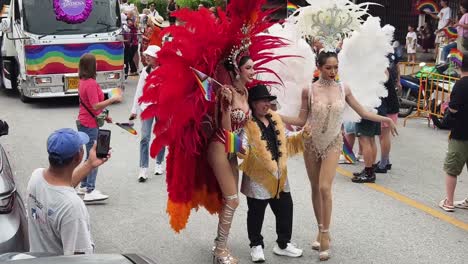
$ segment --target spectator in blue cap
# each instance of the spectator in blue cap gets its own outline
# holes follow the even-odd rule
[[[106,162],[110,156],[102,159],[96,158],[96,143],[91,149],[87,160],[82,163],[84,152],[83,146],[89,142],[89,137],[84,132],[78,132],[68,128],[64,128],[53,132],[47,140],[47,147],[49,163],[49,167],[36,169],[32,174],[27,187],[28,227],[30,248],[31,252],[47,252],[66,255],[81,254],[89,254],[94,252],[94,244],[91,237],[89,215],[84,203],[75,192],[74,187],[94,169]]]

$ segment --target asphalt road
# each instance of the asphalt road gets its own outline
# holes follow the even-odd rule
[[[337,174],[334,186],[334,207],[331,231],[332,241],[332,257],[327,263],[468,263],[468,210],[459,210],[454,213],[444,213],[436,205],[444,196],[444,177],[442,166],[447,146],[447,132],[428,128],[423,120],[411,120],[404,129],[400,124],[400,136],[395,139],[392,157],[393,168],[390,174],[378,175],[377,185],[361,185],[352,183],[348,177]],[[138,138],[113,125],[106,125],[112,132],[113,158],[99,170],[97,187],[111,197],[105,204],[88,206],[92,220],[92,233],[99,253],[131,252],[142,253],[161,263],[211,263],[210,250],[216,230],[217,217],[211,216],[204,210],[192,214],[189,224],[179,235],[170,230],[165,210],[166,196],[165,176],[154,176],[144,184],[137,182],[138,164]],[[34,168],[47,166],[46,138],[55,128],[74,127],[78,108],[78,100],[70,98],[38,101],[31,104],[23,104],[15,94],[0,92],[0,118],[9,121],[11,134],[0,140],[9,155],[20,193],[24,195],[26,184]],[[310,188],[302,158],[298,156],[289,160],[289,172],[294,205],[294,226],[293,241],[306,250],[300,259],[288,259],[272,255],[275,238],[275,224],[273,214],[268,210],[263,230],[266,246],[265,252],[268,263],[318,263],[318,253],[309,249],[317,231],[310,199]],[[241,263],[250,263],[246,224],[246,198],[241,196],[241,205],[236,213],[229,243],[232,252],[241,259]],[[136,80],[128,80],[124,103],[109,107],[114,121],[123,122],[128,118]],[[468,195],[468,175],[464,170],[457,187],[456,198],[461,199]],[[360,169],[359,165],[353,166],[342,166],[341,173],[345,174]]]

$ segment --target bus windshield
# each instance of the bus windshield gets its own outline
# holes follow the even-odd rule
[[[109,32],[117,30],[121,25],[120,11],[117,0],[93,0],[93,6],[92,11],[86,21],[78,24],[71,24],[57,20],[53,5],[53,0],[22,0],[23,4],[22,8],[24,24],[24,30],[27,32],[40,35],[63,35],[78,34],[101,33]]]

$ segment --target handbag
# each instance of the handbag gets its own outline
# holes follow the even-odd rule
[[[105,123],[105,121],[107,118],[109,114],[109,110],[108,109],[104,109],[100,114],[96,116],[93,112],[89,110],[89,109],[82,101],[80,97],[79,98],[79,102],[88,112],[92,117],[96,120],[98,127],[102,127]]]

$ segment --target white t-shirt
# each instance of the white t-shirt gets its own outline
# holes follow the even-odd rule
[[[450,21],[451,15],[451,11],[450,7],[446,7],[442,9],[441,10],[437,16],[439,17],[438,28],[439,30],[447,26],[449,19]]]
[[[94,254],[94,244],[91,237],[89,215],[86,207],[84,203],[72,187],[58,186],[50,185],[44,178],[44,168],[39,168],[33,172],[28,184],[27,190],[28,226],[30,249],[31,252],[46,252],[58,254],[71,255],[77,253]]]

